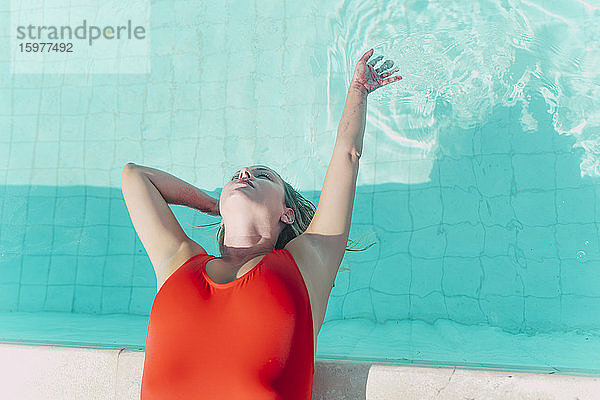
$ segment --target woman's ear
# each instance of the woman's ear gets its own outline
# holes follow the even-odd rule
[[[283,222],[291,225],[294,222],[295,218],[295,214],[292,208],[286,208],[286,210],[282,217],[282,220]]]

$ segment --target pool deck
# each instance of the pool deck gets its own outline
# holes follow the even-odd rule
[[[484,399],[488,400],[531,399],[600,399],[600,377],[591,377],[571,375],[527,373],[504,371],[408,366],[337,360],[326,360],[316,359],[312,400],[331,399],[365,399],[369,400],[412,399]],[[139,400],[144,354],[141,350],[17,344],[0,344],[0,383],[4,398],[17,399],[35,399],[64,400],[68,399]]]

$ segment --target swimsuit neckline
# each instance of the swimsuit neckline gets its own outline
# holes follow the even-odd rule
[[[223,283],[219,283],[214,281],[208,274],[206,270],[206,266],[208,262],[219,257],[210,255],[210,257],[203,261],[201,266],[201,270],[203,275],[209,284],[218,288],[227,288],[235,285],[242,281],[243,279],[248,277],[256,271],[263,263],[266,257],[274,252],[279,250],[274,250],[269,253],[265,254],[254,267],[243,275],[229,282]]]

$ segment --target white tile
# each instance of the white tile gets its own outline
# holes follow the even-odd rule
[[[114,396],[118,354],[119,350],[89,349],[68,347],[11,345],[3,344],[0,347],[0,387],[2,387],[2,397],[8,399],[65,400],[112,400]]]
[[[124,349],[119,353],[117,374],[116,393],[115,400],[136,400],[140,399],[141,387],[141,382],[145,352],[138,350],[132,350]]]

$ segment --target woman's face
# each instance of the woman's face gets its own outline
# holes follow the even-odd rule
[[[253,208],[266,208],[271,211],[278,212],[285,210],[285,199],[283,182],[279,176],[271,169],[265,166],[259,165],[249,167],[245,167],[233,174],[225,185],[221,193],[219,204],[220,210],[226,211],[231,205],[237,209],[240,207],[245,210],[250,210]]]

